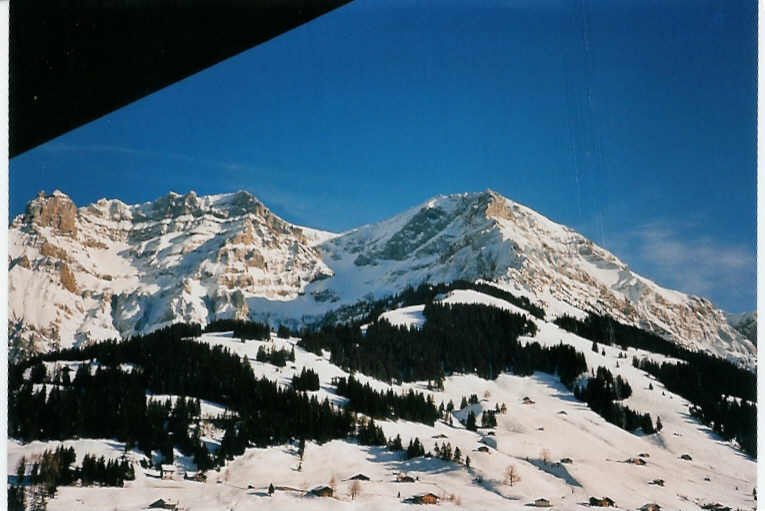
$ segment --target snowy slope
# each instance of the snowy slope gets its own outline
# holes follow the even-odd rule
[[[10,332],[12,356],[151,330],[178,321],[206,323],[215,318],[230,317],[264,319],[273,322],[310,322],[344,305],[397,292],[412,284],[483,279],[542,305],[550,316],[596,311],[655,332],[693,349],[703,349],[753,367],[756,359],[756,347],[729,324],[723,314],[706,299],[668,290],[632,272],[626,264],[575,232],[492,191],[436,197],[393,218],[338,235],[285,223],[248,192],[199,197],[193,192],[183,195],[172,193],[148,203],[133,205],[105,199],[79,209],[61,192],[36,197],[10,227]]]
[[[148,478],[138,468],[136,480],[121,488],[61,488],[49,505],[48,510],[101,509],[140,510],[158,497],[177,501],[188,510],[258,509],[413,509],[402,500],[417,493],[432,492],[442,497],[441,505],[447,509],[528,509],[525,505],[539,497],[549,498],[556,510],[584,509],[589,496],[610,496],[620,509],[635,509],[651,501],[667,509],[697,509],[703,504],[719,502],[737,509],[754,507],[751,491],[755,484],[756,463],[687,415],[687,402],[662,387],[661,383],[617,357],[619,349],[605,346],[605,356],[589,350],[591,342],[564,331],[550,323],[535,319],[540,331],[533,339],[544,344],[569,343],[585,354],[589,367],[602,365],[626,378],[634,389],[628,405],[661,417],[665,429],[649,436],[634,435],[608,423],[577,400],[553,376],[541,373],[525,378],[502,373],[494,382],[471,375],[454,375],[446,378],[444,391],[428,392],[425,381],[393,386],[361,375],[356,376],[378,388],[392,388],[398,393],[412,388],[433,395],[436,401],[459,403],[463,396],[478,394],[480,402],[472,407],[478,410],[505,403],[509,412],[499,416],[494,436],[468,431],[455,420],[453,427],[441,421],[432,426],[402,421],[378,421],[388,437],[400,434],[404,443],[417,436],[430,451],[437,442],[449,442],[471,458],[471,467],[421,457],[408,461],[382,448],[359,446],[351,440],[337,440],[321,445],[308,442],[300,472],[295,445],[249,449],[219,471],[209,471],[207,483]],[[307,366],[320,375],[321,389],[317,393],[342,406],[344,399],[335,395],[331,378],[347,374],[324,358],[295,347],[296,361],[283,369],[254,360],[258,347],[268,342],[284,348],[296,344],[297,338],[241,342],[229,333],[205,334],[197,341],[222,346],[248,358],[255,372],[288,386],[291,377]],[[64,442],[75,447],[81,457],[87,451],[117,457],[123,445],[109,440],[82,440]],[[9,467],[13,468],[22,454],[28,457],[57,444],[37,442],[25,445],[12,440],[9,444]],[[337,489],[336,498],[307,498],[302,491],[330,482],[334,477]],[[497,299],[479,293],[468,295],[459,292],[443,300],[479,303]],[[359,473],[369,476],[356,500],[349,498],[350,477]],[[512,486],[502,483],[506,466],[515,465],[522,479]],[[495,438],[496,446],[485,453],[476,451],[482,438]],[[649,453],[645,467],[623,462],[641,453]],[[417,478],[414,483],[395,483],[397,472]],[[266,489],[271,483],[280,488],[274,497],[267,497]],[[193,469],[187,458],[176,460],[180,468]],[[556,465],[561,458],[572,458],[572,464]],[[539,460],[547,454],[553,463],[546,465]],[[648,484],[655,479],[664,479],[664,486]],[[685,453],[692,455],[692,462],[679,459]],[[513,305],[499,302],[492,304],[507,309]],[[524,397],[529,397],[535,404],[523,404]]]

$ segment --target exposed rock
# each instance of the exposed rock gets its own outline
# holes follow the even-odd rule
[[[46,240],[43,243],[40,248],[41,255],[63,261],[70,261],[66,251],[54,245]]]
[[[97,240],[90,238],[88,238],[83,241],[84,245],[91,248],[106,249],[108,249],[108,245],[104,243]]]
[[[73,201],[66,195],[58,191],[54,191],[51,195],[47,196],[41,191],[36,198],[28,203],[26,211],[26,215],[31,222],[42,227],[51,227],[65,234],[75,237],[77,233],[76,221],[77,209]]]
[[[77,293],[77,286],[76,281],[74,275],[69,267],[67,263],[61,263],[59,271],[60,281],[64,288],[73,293]]]

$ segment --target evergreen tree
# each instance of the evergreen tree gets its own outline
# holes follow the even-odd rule
[[[471,409],[467,417],[466,423],[466,427],[468,430],[475,431],[477,430],[476,421],[475,415],[474,414]]]

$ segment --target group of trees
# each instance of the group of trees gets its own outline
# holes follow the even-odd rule
[[[653,375],[661,381],[668,390],[682,396],[691,402],[690,413],[727,440],[735,439],[746,453],[756,459],[757,422],[756,375],[715,358],[696,354],[694,362],[684,363],[666,362],[660,363],[647,359],[633,359],[633,365]]]
[[[232,319],[219,319],[208,323],[204,330],[206,332],[214,332],[233,331],[233,337],[243,340],[267,340],[270,336],[270,329],[268,325],[264,323]]]
[[[83,485],[91,485],[96,484],[104,486],[124,486],[124,480],[132,480],[135,478],[133,466],[128,460],[124,458],[120,460],[112,459],[107,460],[102,456],[99,458],[93,455],[86,454],[83,459],[81,468],[78,472],[79,477]],[[62,482],[62,486],[68,483]]]
[[[414,440],[410,440],[405,452],[406,459],[410,459],[422,456],[425,456],[425,452],[424,447],[417,437],[415,437]]]
[[[23,456],[17,465],[15,477],[8,487],[8,501],[9,509],[22,511],[28,508],[35,509],[45,509],[46,501],[55,495],[58,487],[74,484],[79,481],[81,485],[123,486],[125,480],[133,480],[135,476],[132,464],[125,459],[118,460],[99,458],[89,454],[84,455],[81,467],[74,466],[77,456],[73,447],[66,448],[60,446],[53,450],[46,450],[32,462],[28,462]]]
[[[286,362],[289,361],[294,362],[295,358],[294,347],[289,350],[284,349],[268,348],[261,345],[256,354],[256,361],[268,363],[281,367],[286,366]]]
[[[318,374],[311,369],[303,368],[299,375],[295,374],[292,379],[292,388],[298,391],[317,391],[320,387],[320,382]]]
[[[420,422],[432,425],[440,417],[432,397],[410,390],[405,393],[399,394],[390,389],[385,392],[376,391],[368,383],[363,384],[351,375],[347,378],[335,378],[332,382],[336,385],[338,394],[349,399],[346,408],[376,418],[382,418],[401,419]]]
[[[456,463],[461,463],[463,462],[461,450],[456,446],[453,451],[452,448],[451,443],[444,442],[440,445],[436,442],[434,446],[434,453],[436,457],[444,461],[452,461]]]
[[[497,426],[496,416],[496,412],[491,410],[484,410],[482,414],[481,422],[481,426],[485,428],[493,427]]]
[[[376,425],[373,418],[369,421],[365,420],[360,421],[357,430],[357,440],[360,445],[372,445],[381,446],[387,444],[386,438],[382,429],[382,428]]]
[[[600,366],[593,377],[588,378],[585,385],[574,386],[574,393],[577,398],[587,403],[590,408],[609,422],[629,431],[641,428],[644,433],[649,434],[654,433],[655,429],[649,413],[641,414],[618,402],[627,398],[632,394],[632,390],[628,382],[618,375],[615,378],[607,368]]]

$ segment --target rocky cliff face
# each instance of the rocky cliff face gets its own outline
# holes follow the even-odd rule
[[[215,317],[248,317],[247,298],[262,297],[274,300],[288,300],[297,296],[310,281],[333,275],[300,230],[274,215],[248,192],[207,197],[171,193],[153,202],[131,206],[116,200],[103,200],[79,209],[60,191],[49,196],[41,195],[29,203],[26,213],[15,219],[10,228],[10,328],[14,354],[116,337],[149,330],[177,321],[193,321],[204,323]]]
[[[693,349],[703,349],[752,366],[756,348],[726,322],[724,315],[707,300],[668,290],[636,274],[612,254],[568,228],[555,223],[527,208],[490,191],[439,197],[378,224],[367,225],[339,236],[291,225],[272,213],[248,192],[201,197],[192,192],[182,195],[172,193],[155,201],[131,206],[116,200],[103,200],[79,209],[61,192],[33,199],[25,214],[15,219],[10,230],[11,341],[16,352],[42,350],[150,330],[177,321],[206,322],[216,317],[250,317],[275,321],[305,321],[359,300],[398,292],[409,285],[458,279],[490,281],[542,305],[550,316],[597,311],[656,332]]]

